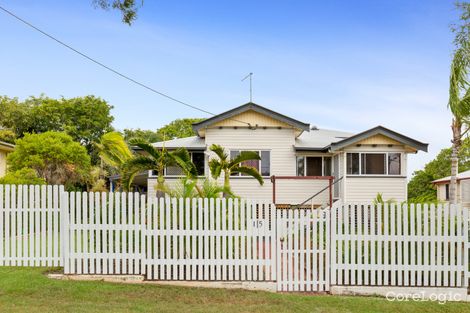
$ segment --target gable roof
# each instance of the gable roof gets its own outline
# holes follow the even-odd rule
[[[251,110],[268,116],[272,118],[283,122],[301,130],[309,131],[309,124],[302,122],[281,114],[259,105],[251,102],[245,104],[202,121],[197,123],[193,123],[193,130],[197,133],[201,129],[218,122],[232,117],[241,113]],[[254,127],[257,125],[248,125]]]
[[[342,140],[335,142],[331,143],[330,150],[335,151],[375,135],[381,134],[413,148],[422,151],[427,152],[428,148],[428,144],[416,140],[401,134],[379,125],[375,127]]]
[[[470,170],[469,170],[457,174],[457,181],[465,180],[470,179]],[[451,176],[447,176],[447,177],[442,178],[432,181],[433,184],[442,184],[449,183],[451,179]]]

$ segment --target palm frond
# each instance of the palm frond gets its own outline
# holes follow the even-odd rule
[[[129,159],[132,157],[132,153],[121,134],[117,132],[108,132],[101,137],[99,142],[96,145],[98,149],[100,158],[107,164],[114,167],[118,168]]]
[[[261,158],[258,152],[252,151],[242,151],[232,160],[231,160],[228,167],[230,168],[245,161],[254,160],[261,160]]]
[[[138,173],[158,168],[156,161],[152,158],[145,156],[137,156],[131,159],[130,159],[123,164],[122,168],[123,172],[122,179],[123,186],[128,190],[129,190],[134,178]]]
[[[162,156],[162,152],[158,149],[151,145],[151,144],[144,140],[139,138],[134,138],[129,141],[130,144],[139,148],[146,152],[150,155],[156,159],[160,159]]]
[[[191,157],[189,153],[186,149],[182,148],[180,148],[173,152],[169,153],[170,158],[182,169],[186,176],[187,176],[192,179],[197,178],[198,174],[197,169],[194,163],[192,162]]]
[[[465,117],[469,109],[466,102],[461,101],[466,98],[470,84],[468,80],[468,70],[470,63],[470,52],[467,43],[455,51],[451,65],[451,69],[449,91],[449,97],[448,106],[455,117],[459,119]]]
[[[222,170],[222,166],[219,160],[214,159],[210,159],[212,160],[209,160],[209,167],[211,174],[211,176],[215,179],[219,178],[221,174]]]
[[[222,186],[218,185],[216,181],[207,179],[203,182],[201,190],[202,194],[202,197],[207,198],[218,198],[225,190],[226,189]]]
[[[225,162],[226,162],[228,158],[228,154],[225,151],[223,147],[217,144],[213,144],[208,148],[213,152],[219,157],[220,161]]]
[[[232,169],[232,173],[240,173],[245,174],[251,176],[256,179],[257,179],[261,186],[262,185],[264,184],[264,181],[258,170],[256,168],[248,166],[237,166]]]

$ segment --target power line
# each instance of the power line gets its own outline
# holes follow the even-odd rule
[[[11,16],[45,36],[49,38],[79,55],[88,60],[119,76],[135,84],[159,95],[168,99],[204,113],[215,116],[215,114],[206,110],[177,99],[165,93],[159,91],[126,75],[106,65],[69,45],[44,31],[10,11],[0,5],[0,9],[6,13]],[[230,119],[237,122],[247,124],[249,127],[252,124],[231,118]]]

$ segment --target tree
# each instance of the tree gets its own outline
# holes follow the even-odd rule
[[[7,173],[4,177],[0,178],[0,184],[23,185],[42,185],[47,182],[42,178],[38,177],[36,171],[30,168],[22,168],[22,169],[15,171]]]
[[[137,139],[148,142],[152,143],[160,141],[164,140],[163,139],[163,138],[158,132],[158,131],[147,130],[143,130],[139,128],[135,129],[124,129],[123,133],[125,142],[128,142],[133,139]]]
[[[16,139],[17,138],[15,133],[13,131],[6,129],[0,129],[0,141],[1,141],[14,144],[14,143]]]
[[[31,97],[22,102],[16,98],[0,97],[0,126],[12,130],[19,139],[26,133],[40,133],[51,131],[65,132],[71,136],[74,140],[85,146],[92,157],[93,163],[98,161],[97,153],[94,147],[93,143],[98,141],[103,134],[112,130],[111,124],[114,118],[111,116],[110,112],[113,107],[104,100],[93,96],[78,97],[67,99],[63,98],[59,99],[52,99],[42,95],[39,97]]]
[[[156,189],[159,191],[165,192],[165,186],[164,171],[167,166],[172,165],[179,166],[187,177],[191,179],[197,177],[197,171],[196,167],[192,161],[189,153],[186,149],[182,148],[171,152],[166,149],[157,149],[149,143],[141,140],[134,140],[130,143],[143,151],[127,161],[123,166],[123,184],[126,189],[129,189],[136,174],[146,171],[155,170],[157,174],[157,184]]]
[[[183,138],[197,135],[192,128],[192,124],[204,120],[200,118],[185,118],[183,119],[177,119],[162,127],[157,130],[157,134],[164,140],[169,140],[177,138]]]
[[[455,52],[451,67],[449,98],[448,106],[451,111],[453,116],[451,125],[452,133],[451,171],[451,179],[449,193],[450,203],[455,204],[456,200],[458,165],[458,157],[460,150],[463,136],[467,133],[470,115],[470,86],[467,79],[470,62],[466,44]]]
[[[69,186],[86,184],[89,177],[90,169],[90,158],[85,148],[75,141],[67,134],[58,132],[46,132],[41,134],[26,134],[23,138],[16,141],[16,146],[14,151],[8,155],[7,160],[10,171],[17,171],[23,169],[33,169],[39,177],[43,179],[49,184],[60,184]]]
[[[137,12],[140,6],[142,6],[144,1],[142,0],[140,5],[134,0],[93,0],[93,4],[97,7],[107,10],[111,9],[115,9],[120,11],[122,15],[122,22],[130,25],[134,22],[137,17]]]
[[[209,149],[214,152],[217,158],[213,158],[209,160],[209,166],[211,174],[214,179],[218,179],[223,171],[224,175],[224,188],[228,193],[232,193],[230,185],[230,175],[237,173],[242,173],[255,178],[262,186],[264,182],[262,177],[256,168],[249,166],[244,166],[242,162],[253,160],[259,160],[261,159],[258,153],[253,151],[243,151],[238,154],[234,159],[230,160],[228,155],[225,151],[224,148],[216,144],[212,144]]]
[[[461,145],[462,139],[469,129],[470,107],[470,85],[468,79],[468,73],[470,62],[469,37],[470,25],[470,5],[467,3],[457,3],[457,8],[461,9],[461,14],[460,18],[462,25],[455,25],[451,28],[455,35],[454,43],[456,47],[451,65],[449,96],[448,107],[453,115],[451,124],[452,134],[451,173],[451,178],[449,192],[449,200],[451,204],[455,204],[457,199],[457,190],[458,158]]]
[[[104,134],[96,145],[98,150],[99,156],[104,163],[115,168],[119,170],[121,169],[123,164],[127,161],[133,156],[131,151],[121,134],[117,132],[110,132],[105,134]]]

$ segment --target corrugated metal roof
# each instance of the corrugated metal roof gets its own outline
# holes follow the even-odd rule
[[[182,148],[182,147],[186,148],[190,150],[205,150],[206,146],[205,141],[204,139],[197,136],[191,136],[193,137],[180,138],[166,141],[158,142],[151,144],[155,147],[159,148],[163,147],[163,143],[165,147],[170,149],[175,148]]]
[[[353,135],[352,133],[341,131],[325,129],[313,129],[308,132],[304,132],[296,139],[295,144],[295,150],[326,150],[331,143],[340,141]]]
[[[457,174],[457,180],[468,179],[470,179],[470,170],[469,170]],[[437,184],[447,182],[449,182],[451,178],[451,176],[448,176],[446,177],[432,181],[432,183]]]

